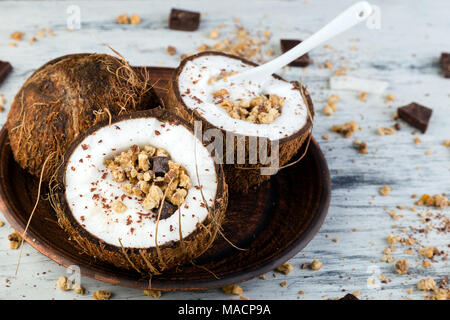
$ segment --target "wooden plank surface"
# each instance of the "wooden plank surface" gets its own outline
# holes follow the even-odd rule
[[[321,299],[340,297],[347,293],[359,290],[361,299],[423,299],[425,295],[415,288],[420,279],[430,277],[438,280],[449,273],[448,262],[440,256],[428,269],[421,266],[422,259],[404,252],[409,247],[396,244],[397,250],[391,254],[395,259],[406,258],[410,267],[407,275],[397,275],[393,263],[381,262],[382,252],[388,245],[386,238],[390,232],[406,237],[398,228],[424,227],[418,214],[425,210],[418,207],[418,212],[396,209],[397,215],[404,214],[403,218],[395,220],[387,213],[398,205],[409,207],[415,205],[411,195],[450,193],[450,149],[443,145],[445,139],[450,139],[450,80],[441,76],[438,60],[441,52],[450,50],[450,20],[442,13],[450,11],[450,2],[443,0],[427,1],[373,1],[381,10],[381,30],[370,30],[361,25],[329,42],[330,48],[320,47],[309,54],[315,63],[305,69],[293,68],[280,74],[291,80],[300,80],[309,87],[316,109],[314,133],[328,161],[333,184],[332,199],[328,217],[316,238],[290,262],[295,270],[288,275],[268,273],[267,280],[255,279],[242,284],[245,296],[251,299]],[[209,31],[222,25],[221,37],[229,36],[234,29],[234,18],[239,17],[243,26],[254,33],[270,30],[272,37],[265,48],[280,55],[279,38],[306,38],[354,1],[202,1],[152,1],[106,2],[80,1],[82,29],[67,33],[67,9],[74,2],[0,1],[0,60],[10,61],[15,70],[0,88],[7,101],[5,111],[0,114],[0,125],[4,124],[11,101],[23,82],[38,67],[49,60],[65,54],[79,52],[111,52],[102,43],[107,43],[120,52],[134,65],[160,65],[174,67],[178,65],[181,53],[195,52],[199,45],[214,42],[208,38]],[[12,230],[6,225],[0,229],[0,299],[90,299],[93,292],[100,289],[110,289],[116,299],[149,299],[141,291],[109,285],[87,278],[82,278],[82,284],[89,292],[83,296],[57,290],[56,279],[67,271],[25,244],[19,277],[13,280],[18,253],[9,249],[7,237]],[[387,92],[395,95],[395,101],[385,104],[385,95],[368,95],[366,103],[358,99],[358,92],[329,90],[328,79],[338,68],[349,66],[347,75],[389,81]],[[378,127],[392,127],[396,108],[414,101],[434,109],[427,134],[421,134],[406,124],[395,135],[381,136],[376,133]],[[171,7],[180,7],[204,12],[200,29],[192,33],[172,31],[167,28],[167,18]],[[218,290],[200,292],[164,293],[160,299],[236,299]],[[427,235],[414,235],[424,244],[448,251],[449,235],[432,231]],[[330,131],[330,126],[355,120],[363,128],[347,139]],[[125,13],[139,13],[143,21],[138,25],[120,25],[115,22],[116,16]],[[331,93],[339,95],[338,110],[333,116],[324,116],[321,111]],[[30,45],[27,39],[44,27],[52,29],[56,37],[47,36]],[[384,274],[392,280],[389,284],[367,285],[368,278],[379,273]],[[8,46],[13,31],[26,32],[25,39],[15,47]],[[369,154],[359,154],[353,145],[354,138],[367,142]],[[308,264],[317,258],[324,264],[319,272],[301,268],[301,264]],[[381,196],[377,190],[388,183],[392,189],[389,196]],[[448,209],[438,210],[427,208],[426,212],[448,216]],[[171,57],[165,52],[168,45],[175,46],[178,53]],[[333,62],[333,69],[323,68],[325,61]],[[422,141],[416,145],[413,140],[416,136]],[[433,218],[431,224],[436,225],[441,221]],[[321,138],[325,133],[329,135],[328,141]],[[279,286],[286,279],[287,287]]]

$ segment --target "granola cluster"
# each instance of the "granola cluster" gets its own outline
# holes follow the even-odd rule
[[[105,163],[115,182],[122,183],[121,188],[125,193],[143,198],[142,205],[145,210],[151,210],[158,209],[165,199],[175,206],[179,206],[183,203],[192,184],[186,169],[179,164],[171,161],[168,152],[164,149],[146,145],[141,149],[138,145],[133,145],[126,151],[116,156],[111,160],[106,160]],[[119,199],[113,206],[114,211],[119,212],[125,212],[127,208]]]
[[[224,108],[232,118],[242,120],[253,123],[262,124],[270,124],[281,115],[281,109],[286,99],[274,94],[257,96],[252,98],[251,100],[242,100],[235,102],[229,99],[229,93],[226,89],[222,89],[213,93],[214,102]]]

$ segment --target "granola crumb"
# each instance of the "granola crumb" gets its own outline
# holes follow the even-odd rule
[[[329,139],[329,135],[328,134],[324,134],[322,137],[323,139],[328,141]]]
[[[389,93],[386,95],[385,102],[385,103],[389,103],[390,102],[395,101],[395,98],[393,94]]]
[[[281,287],[286,287],[288,283],[286,280],[281,283],[280,284]]]
[[[361,154],[367,154],[368,152],[368,150],[366,142],[360,141],[356,139],[354,140],[354,144],[358,149]]]
[[[425,153],[427,155],[431,155],[432,153],[432,151],[430,150],[426,150]]]
[[[319,270],[321,269],[323,264],[317,259],[314,259],[310,266],[312,270]]]
[[[396,262],[395,266],[397,273],[401,275],[407,273],[409,267],[407,261],[404,259],[400,259]]]
[[[209,37],[210,39],[215,40],[219,38],[219,31],[216,29],[212,29],[210,32]]]
[[[267,277],[265,275],[261,275],[259,278],[263,280],[267,280]]]
[[[161,297],[161,291],[155,290],[151,290],[147,289],[149,290],[144,290],[144,294],[147,296],[149,296],[156,299]]]
[[[387,135],[392,135],[396,133],[396,130],[393,128],[379,127],[378,130],[378,134],[382,136]]]
[[[0,220],[0,227],[2,227],[6,224],[4,222]]]
[[[95,292],[94,291],[93,296],[94,300],[109,300],[111,296],[111,292],[107,290],[99,290]]]
[[[76,293],[82,295],[84,295],[85,291],[85,290],[81,285],[76,283],[72,286],[72,290]]]
[[[331,116],[334,112],[334,111],[330,105],[328,104],[327,104],[323,107],[322,111],[324,115]]]
[[[244,296],[240,296],[240,298],[238,299],[243,300],[250,300],[250,298]]]
[[[382,274],[380,274],[379,278],[381,282],[386,284],[391,282],[391,281],[386,275]]]
[[[333,125],[331,129],[334,133],[335,132],[342,134],[344,137],[345,138],[352,136],[355,131],[358,130],[359,126],[358,125],[355,121],[350,121],[352,122],[348,122],[341,125]]]
[[[130,19],[128,15],[129,14],[121,14],[123,15],[119,15],[116,20],[119,24],[130,24]]]
[[[430,259],[433,258],[435,250],[431,247],[425,247],[419,250],[419,254],[425,257]]]
[[[357,290],[352,293],[355,297],[358,297],[360,294],[360,290]]]
[[[22,41],[23,37],[25,33],[24,32],[16,31],[17,32],[13,32],[10,36],[11,39],[14,40],[18,41]]]
[[[361,101],[366,102],[367,100],[367,92],[361,92],[358,97]]]
[[[443,144],[445,147],[450,147],[450,139],[446,140],[445,140]]]
[[[333,67],[333,65],[331,61],[326,61],[324,65],[324,67],[328,69],[332,69]]]
[[[222,288],[223,292],[227,293],[228,294],[238,295],[242,295],[243,291],[241,287],[237,285],[233,284],[231,285],[229,285]]]
[[[265,30],[263,34],[265,38],[270,39],[271,37],[272,36],[270,31],[269,30]]]
[[[286,275],[290,273],[294,268],[293,264],[285,263],[276,268],[276,270]]]
[[[122,213],[126,211],[127,209],[127,207],[122,201],[118,200],[113,204],[113,207],[112,207],[114,211],[118,213]]]
[[[57,281],[57,286],[60,290],[65,291],[71,290],[70,289],[70,283],[67,278],[68,277],[63,276],[60,276]]]
[[[21,236],[18,232],[14,231],[8,237],[9,242],[10,240],[10,249],[15,250],[19,248],[23,240]]]
[[[435,281],[431,278],[427,278],[419,281],[418,285],[417,283],[417,288],[422,291],[430,291],[436,289],[436,285]]]
[[[389,194],[391,190],[391,187],[388,185],[387,185],[383,186],[383,187],[379,189],[379,193],[384,196],[390,195]]]
[[[167,49],[167,54],[171,56],[175,55],[176,53],[176,48],[172,46],[168,46]]]
[[[131,24],[135,25],[140,24],[142,20],[141,19],[139,15],[137,14],[132,14],[130,19],[131,23]]]
[[[13,47],[17,47],[17,43],[15,42],[10,42],[9,41],[8,46]]]
[[[332,240],[332,241],[336,243],[339,241],[339,237],[338,239],[337,237]]]

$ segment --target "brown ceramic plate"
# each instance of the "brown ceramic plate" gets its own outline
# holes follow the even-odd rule
[[[329,173],[326,161],[316,142],[313,138],[306,155],[298,164],[282,170],[259,188],[243,196],[230,192],[229,206],[226,221],[223,226],[225,237],[235,245],[246,250],[240,251],[232,247],[229,243],[219,236],[212,247],[192,264],[153,277],[151,283],[152,289],[163,290],[195,290],[215,288],[251,279],[272,270],[292,257],[305,247],[318,231],[326,215],[329,206],[331,189]],[[57,225],[55,213],[47,201],[41,200],[26,236],[26,241],[40,252],[65,267],[72,265],[79,266],[83,275],[114,284],[147,290],[150,282],[135,272],[118,268],[112,265],[96,261],[88,256],[80,253],[67,238],[67,234]],[[28,174],[17,165],[13,158],[8,139],[6,129],[0,131],[0,208],[8,222],[17,230],[22,233],[34,204],[37,192],[38,180]],[[156,90],[163,99],[173,68],[150,68]]]

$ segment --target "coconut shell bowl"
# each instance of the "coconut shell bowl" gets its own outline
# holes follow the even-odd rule
[[[243,195],[229,189],[229,202],[223,229],[225,238],[219,235],[210,249],[193,262],[164,272],[149,279],[135,271],[118,268],[111,264],[98,261],[80,252],[69,239],[65,231],[58,225],[56,215],[49,202],[41,199],[26,235],[25,240],[34,248],[57,263],[66,267],[77,265],[83,275],[113,284],[140,289],[152,289],[165,291],[184,290],[201,290],[221,287],[251,279],[274,269],[294,256],[308,244],[318,231],[324,220],[329,206],[331,191],[329,172],[325,158],[316,141],[312,138],[305,156],[301,161],[282,170],[260,186]],[[25,171],[15,162],[9,142],[7,132],[4,127],[0,133],[0,209],[12,227],[22,234],[37,197],[39,180]],[[156,92],[164,103],[167,98],[168,86],[175,69],[156,67],[148,67]],[[306,143],[294,158],[298,158],[305,151]],[[41,197],[49,191],[42,188]]]

